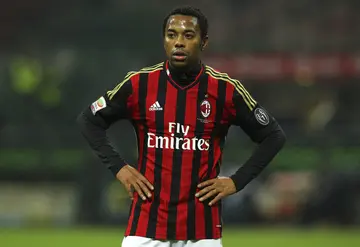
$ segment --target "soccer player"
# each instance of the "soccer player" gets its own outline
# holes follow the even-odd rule
[[[174,10],[165,17],[163,25],[163,38],[167,59],[161,63],[135,71],[129,72],[115,88],[106,92],[80,114],[77,120],[86,139],[95,152],[127,190],[132,200],[128,222],[122,247],[157,246],[162,247],[199,246],[220,247],[222,243],[221,199],[241,190],[265,168],[285,143],[285,135],[277,122],[250,94],[239,81],[204,64],[201,59],[201,55],[208,43],[208,21],[200,10],[192,7],[182,7]],[[258,146],[243,165],[230,177],[218,177],[224,143],[228,130],[231,125],[240,127]],[[138,148],[138,163],[134,166],[126,163],[113,148],[107,138],[106,131],[112,124],[122,119],[130,120],[136,132]]]

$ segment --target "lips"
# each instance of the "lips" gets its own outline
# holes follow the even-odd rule
[[[177,50],[179,51],[175,51],[174,50],[173,55],[178,56],[186,56],[186,53],[183,51]]]
[[[183,61],[184,60],[187,58],[187,53],[183,51],[174,51],[172,55],[175,60]]]

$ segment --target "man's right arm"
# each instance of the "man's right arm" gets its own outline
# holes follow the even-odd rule
[[[118,120],[128,118],[128,107],[131,107],[131,100],[132,88],[131,81],[129,80],[121,83],[111,91],[106,93],[96,101],[84,109],[77,118],[77,124],[79,125],[81,132],[87,141],[91,148],[111,172],[116,176],[120,169],[126,165],[126,163],[115,150],[109,141],[106,132],[109,127]]]
[[[112,124],[121,119],[128,119],[131,112],[132,104],[132,86],[130,78],[128,77],[112,90],[107,93],[82,111],[78,117],[77,122],[80,127],[82,133],[92,149],[106,166],[125,187],[128,192],[131,199],[134,199],[133,188],[143,200],[152,196],[151,191],[154,189],[151,183],[138,171],[123,160],[110,143],[107,137],[106,131]]]

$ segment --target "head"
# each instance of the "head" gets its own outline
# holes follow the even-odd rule
[[[199,9],[191,7],[181,7],[175,9],[168,14],[164,20],[163,27],[164,46],[167,57],[173,67],[180,68],[188,68],[200,61],[202,52],[206,47],[208,43],[208,22],[206,17]]]

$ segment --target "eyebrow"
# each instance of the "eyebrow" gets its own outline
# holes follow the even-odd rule
[[[185,29],[184,32],[190,32],[195,33],[195,30],[191,29]],[[170,28],[166,31],[171,32],[176,32],[176,30],[171,28]]]

